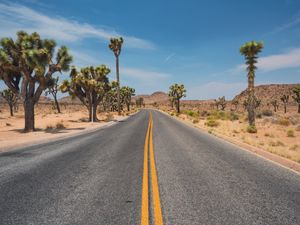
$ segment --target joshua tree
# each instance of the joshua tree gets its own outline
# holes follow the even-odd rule
[[[61,92],[68,92],[72,96],[76,96],[87,108],[89,112],[89,121],[97,121],[97,108],[99,104],[103,99],[105,94],[109,89],[109,83],[107,75],[110,73],[110,69],[104,65],[95,68],[93,67],[86,67],[81,69],[80,72],[73,68],[72,69],[70,75],[71,80],[64,80],[60,88]]]
[[[292,90],[294,95],[292,97],[298,105],[298,113],[300,113],[300,86],[299,86],[297,87],[296,87]]]
[[[278,110],[279,106],[278,101],[276,100],[274,100],[270,102],[274,109],[274,113],[275,112]]]
[[[284,113],[288,112],[287,111],[287,106],[289,99],[289,95],[284,95],[280,98],[284,105]]]
[[[54,52],[56,45],[55,41],[46,39],[41,39],[38,33],[29,34],[23,31],[18,31],[16,41],[11,38],[3,38],[0,42],[1,47],[0,50],[0,77],[11,90],[22,98],[24,107],[25,117],[25,125],[24,132],[34,131],[34,106],[38,101],[42,93],[46,88],[54,73],[64,71],[68,71],[72,58],[69,54],[67,48],[64,46],[58,49],[55,62],[53,62]]]
[[[136,105],[137,107],[141,107],[144,106],[144,99],[142,97],[138,97],[140,98],[136,99]]]
[[[170,89],[169,94],[170,95],[174,98],[175,102],[176,109],[177,113],[180,113],[180,100],[182,97],[186,97],[186,89],[185,89],[183,84],[179,85],[178,84],[174,84],[168,89]]]
[[[217,109],[218,111],[219,107],[220,106],[221,106],[221,110],[224,111],[226,107],[226,103],[227,105],[226,100],[224,95],[223,97],[219,97],[218,100],[215,100]]]
[[[116,60],[116,71],[117,87],[117,93],[118,109],[118,113],[120,116],[121,111],[120,104],[121,106],[120,99],[120,87],[119,70],[119,55],[120,55],[123,42],[123,38],[121,37],[117,38],[111,38],[110,41],[109,47],[113,52],[115,56]]]
[[[14,116],[13,111],[14,113],[14,107],[17,103],[18,99],[18,95],[16,93],[9,89],[6,89],[1,92],[0,93],[1,96],[5,99],[9,106],[10,110],[10,115],[13,116]]]
[[[253,99],[254,105],[254,109],[257,109],[261,104],[261,100],[259,100],[255,95]],[[243,107],[244,105],[245,110],[248,109],[249,103],[249,99],[245,99],[243,102]]]
[[[52,95],[54,99],[55,105],[56,108],[58,113],[61,113],[60,107],[57,99],[57,94],[59,90],[59,84],[58,86],[59,77],[55,78],[53,78],[49,81],[48,86],[48,88],[45,93],[46,97],[49,93],[50,94]]]
[[[123,102],[125,103],[127,107],[127,111],[130,111],[131,99],[133,95],[134,97],[135,93],[135,89],[131,88],[127,86],[123,87],[122,86],[121,90]]]
[[[257,63],[258,53],[260,53],[263,48],[263,43],[259,42],[258,42],[253,41],[245,43],[240,49],[240,53],[245,57],[247,67],[248,75],[247,74],[248,80],[248,103],[247,107],[249,124],[251,126],[255,126],[255,100],[254,85],[255,71],[257,67],[254,65]]]
[[[240,102],[236,99],[235,98],[232,102],[232,106],[233,104],[235,108],[233,109],[236,111],[237,111],[239,103]]]

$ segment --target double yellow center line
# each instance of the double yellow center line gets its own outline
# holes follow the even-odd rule
[[[142,190],[142,194],[141,217],[141,225],[149,225],[149,170],[148,166],[150,161],[151,180],[152,188],[153,211],[154,213],[154,225],[163,225],[163,220],[161,206],[160,201],[160,197],[158,185],[157,173],[156,169],[154,153],[153,144],[153,123],[152,114],[150,114],[146,136],[144,148],[144,161]],[[149,161],[148,159],[149,155]]]

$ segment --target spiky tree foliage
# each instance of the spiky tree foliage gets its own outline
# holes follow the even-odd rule
[[[121,90],[122,102],[126,105],[127,109],[127,111],[130,111],[130,108],[132,96],[136,95],[135,94],[135,89],[132,88],[127,86],[125,86],[121,88]]]
[[[224,111],[226,107],[227,103],[226,102],[225,96],[221,97],[220,97],[216,100],[215,101],[217,109],[219,109],[219,105],[220,106],[222,111]]]
[[[235,108],[234,109],[236,112],[238,110],[239,102],[237,99],[234,99],[232,102],[232,106],[233,104]]]
[[[294,100],[298,105],[298,113],[300,113],[300,86],[297,87],[296,87],[292,90],[293,94],[292,97]]]
[[[279,107],[279,104],[277,100],[273,100],[270,102],[274,109],[274,112],[278,112],[277,111]]]
[[[60,107],[57,99],[57,94],[59,90],[59,86],[58,81],[59,81],[59,77],[55,77],[57,78],[53,78],[49,81],[48,85],[48,89],[45,92],[45,94],[46,96],[50,94],[53,96],[55,104],[56,109],[58,113],[61,113]]]
[[[287,111],[287,106],[289,99],[289,95],[284,95],[280,98],[284,105],[284,113],[288,112]]]
[[[240,52],[243,56],[244,55],[246,62],[248,74],[247,73],[248,81],[248,103],[247,107],[249,124],[251,126],[255,126],[255,97],[254,88],[255,70],[258,68],[254,65],[257,63],[258,53],[260,53],[264,47],[262,42],[258,42],[253,41],[245,43],[242,47],[241,45]]]
[[[58,51],[54,61],[54,52],[56,45],[55,40],[42,39],[38,33],[29,34],[23,31],[19,31],[17,34],[17,38],[15,41],[11,38],[2,38],[0,42],[1,47],[0,50],[0,79],[4,80],[5,84],[15,93],[21,96],[24,104],[25,120],[25,126],[24,131],[26,132],[34,130],[34,106],[38,101],[42,93],[46,88],[54,73],[64,71],[68,71],[72,58],[69,54],[67,48],[63,45]]]
[[[109,47],[113,52],[115,56],[116,60],[116,72],[117,86],[117,93],[118,109],[118,113],[120,116],[121,110],[120,87],[119,70],[119,56],[121,52],[123,42],[123,38],[121,37],[117,38],[111,38],[110,41]]]
[[[255,95],[253,99],[254,105],[254,109],[256,109],[261,105],[261,101],[262,100],[258,99]],[[243,102],[244,109],[247,110],[249,106],[249,99],[245,99]]]
[[[168,96],[171,106],[172,110],[174,108],[175,100],[174,95],[175,95],[173,91],[174,90],[170,90],[168,94]]]
[[[59,89],[63,92],[68,92],[72,96],[76,97],[85,105],[88,110],[89,114],[89,121],[97,121],[97,108],[99,104],[103,99],[106,92],[110,89],[107,75],[110,73],[110,69],[106,65],[102,65],[98,67],[87,67],[83,68],[79,71],[76,70],[76,68],[72,68],[70,75],[70,80],[64,80]]]
[[[174,98],[175,102],[176,108],[177,113],[180,113],[180,99],[184,97],[186,97],[186,90],[183,84],[179,85],[180,84],[174,84],[170,86],[169,91],[169,95],[170,95]]]
[[[0,96],[1,96],[5,99],[9,106],[10,110],[10,115],[13,116],[14,116],[14,106],[17,104],[18,100],[18,95],[16,93],[9,89],[6,89],[0,92]]]

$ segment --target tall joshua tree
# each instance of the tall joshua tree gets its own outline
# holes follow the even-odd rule
[[[278,112],[277,111],[279,107],[279,104],[277,100],[273,100],[270,102],[274,109],[274,112]]]
[[[116,60],[116,77],[118,86],[117,87],[117,92],[118,108],[118,112],[119,116],[121,112],[120,93],[120,87],[119,70],[119,56],[121,52],[123,42],[123,38],[121,37],[117,38],[111,38],[110,41],[109,47],[113,52],[115,56]]]
[[[105,94],[109,89],[109,83],[107,75],[110,73],[110,69],[104,65],[95,68],[93,67],[88,67],[82,68],[79,72],[73,67],[70,74],[70,80],[64,80],[59,89],[63,92],[68,92],[72,96],[76,97],[87,107],[89,114],[89,121],[97,121],[97,108],[100,102],[103,101]]]
[[[246,62],[248,74],[247,73],[248,81],[248,103],[247,107],[248,115],[249,125],[255,127],[255,99],[254,86],[255,70],[258,68],[254,65],[257,63],[258,53],[260,53],[264,47],[262,42],[258,42],[253,41],[245,43],[242,47],[241,45],[240,52],[243,56],[244,55]]]
[[[299,86],[297,87],[296,87],[292,90],[294,95],[292,97],[298,105],[298,113],[300,113],[300,86]]]
[[[284,105],[284,113],[288,112],[287,111],[287,106],[289,99],[289,95],[284,95],[280,98]]]
[[[55,104],[56,109],[58,113],[61,113],[60,107],[57,99],[57,94],[59,90],[59,86],[58,81],[59,81],[59,77],[55,77],[57,78],[53,78],[49,81],[48,86],[48,88],[45,93],[46,95],[51,94],[53,96]]]
[[[14,107],[17,103],[18,99],[18,95],[16,93],[9,89],[6,89],[1,92],[0,91],[0,96],[1,96],[5,99],[9,106],[10,110],[10,115],[13,116],[14,116]]]
[[[180,84],[174,84],[168,89],[170,89],[169,94],[170,95],[174,98],[175,102],[176,109],[177,113],[180,113],[180,100],[182,97],[186,97],[186,90],[183,84],[179,85]]]
[[[34,106],[38,101],[42,93],[46,88],[54,73],[64,71],[68,71],[72,58],[69,54],[67,48],[64,46],[58,49],[55,62],[54,62],[54,52],[56,45],[55,40],[41,39],[39,34],[35,32],[30,34],[20,30],[17,34],[17,38],[15,41],[11,38],[3,38],[0,42],[0,77],[11,90],[22,98],[24,107],[25,117],[25,125],[24,132],[34,131],[35,128],[34,123]]]

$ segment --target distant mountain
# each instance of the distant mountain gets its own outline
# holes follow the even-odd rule
[[[150,95],[139,95],[135,96],[132,98],[133,100],[134,101],[139,98],[142,97],[144,99],[144,103],[147,104],[152,104],[156,102],[157,103],[166,103],[168,100],[168,95],[164,92],[159,91],[155,92]]]
[[[81,102],[77,97],[73,98],[70,96],[65,96],[67,97],[63,97],[58,100],[60,103],[75,104],[81,104]]]
[[[255,87],[255,94],[257,98],[266,103],[276,99],[276,100],[280,101],[280,97],[285,94],[286,95],[292,95],[292,89],[300,85],[300,84],[269,84],[265,85],[260,85]],[[243,102],[247,97],[247,90],[244,90],[233,99]],[[290,96],[290,102],[294,102],[293,101]]]

